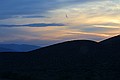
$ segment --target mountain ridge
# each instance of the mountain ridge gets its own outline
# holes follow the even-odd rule
[[[103,41],[104,42],[96,42],[88,40],[78,40],[65,42],[49,46],[35,50],[29,52],[23,53],[22,52],[18,53],[0,53],[0,78],[2,78],[3,74],[5,77],[3,78],[14,80],[18,80],[22,77],[19,77],[19,76],[24,75],[23,80],[115,80],[119,80],[120,78],[120,43],[119,45],[120,39],[119,41],[120,36],[116,36],[114,37],[113,37]],[[119,44],[117,46],[109,43],[112,43]],[[28,78],[27,76],[28,74],[31,79]],[[116,43],[116,39],[118,42]],[[14,76],[17,75],[19,75],[18,76]],[[112,45],[112,49],[111,47]]]

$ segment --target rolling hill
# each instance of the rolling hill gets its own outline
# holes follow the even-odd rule
[[[16,80],[119,80],[120,78],[120,35],[101,41],[100,43],[96,42],[88,40],[79,40],[69,41],[53,45],[38,49],[24,53],[23,52],[17,53],[0,53],[0,77],[5,79]]]

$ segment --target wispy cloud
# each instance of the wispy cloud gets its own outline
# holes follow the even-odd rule
[[[29,24],[17,25],[0,25],[0,27],[26,27],[24,26],[29,27],[42,27],[55,26],[65,26],[65,24],[57,23],[35,23],[33,24]]]
[[[45,16],[33,15],[28,16],[30,15],[28,15],[26,16],[20,16],[21,18],[49,18]],[[19,16],[18,16],[18,17],[19,17]]]
[[[13,18],[18,15],[28,15],[39,14],[41,16],[47,12],[51,10],[52,10],[62,7],[70,5],[76,4],[80,3],[79,4],[87,2],[100,1],[98,0],[52,0],[51,2],[48,0],[18,0],[20,1],[16,0],[0,0],[0,11],[1,9],[0,14],[1,15],[3,16],[0,16],[0,19],[4,19]],[[104,0],[100,0],[102,1]]]

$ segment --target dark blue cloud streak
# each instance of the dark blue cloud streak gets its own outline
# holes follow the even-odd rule
[[[35,16],[22,16],[22,18],[47,18],[49,17],[43,16],[39,16],[33,15]]]
[[[65,24],[57,23],[36,23],[32,24],[28,24],[18,25],[0,25],[0,27],[42,27],[55,26],[65,26]]]

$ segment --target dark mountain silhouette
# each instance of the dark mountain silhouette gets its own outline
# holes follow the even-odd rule
[[[108,51],[108,53],[119,53],[120,55],[119,51],[120,53],[120,35],[114,37],[101,41],[100,43],[103,47],[104,48],[108,49],[105,51]]]
[[[103,43],[107,45],[109,44],[110,45],[115,45],[113,44],[117,45],[120,44],[120,35],[118,35],[113,37],[112,37],[102,41],[99,43]]]
[[[98,43],[93,41],[87,40],[79,40],[69,41],[53,45],[42,48],[28,52],[24,53],[20,52],[21,53],[0,53],[0,77],[5,79],[18,80],[119,80],[120,78],[120,36],[116,36],[102,41]]]
[[[0,44],[0,46],[2,48],[5,48],[4,50],[2,49],[0,50],[0,52],[28,52],[28,51],[34,50],[34,49],[40,48],[40,46],[35,46],[35,45],[27,45],[27,44]],[[5,49],[6,49],[6,50]],[[9,49],[9,50],[8,50]]]
[[[78,53],[78,52],[81,53],[89,53],[87,52],[91,51],[92,48],[98,48],[96,46],[98,45],[97,42],[92,41],[88,40],[76,40],[72,41],[69,41],[57,44],[45,47],[32,51],[29,52],[35,53],[33,52],[37,53],[35,52],[43,54],[45,53],[49,54],[50,52],[52,55],[53,51],[55,54],[54,55],[57,53],[55,52],[59,53],[57,52],[61,53],[65,53],[65,52],[69,53],[70,52],[71,54],[72,51]]]

